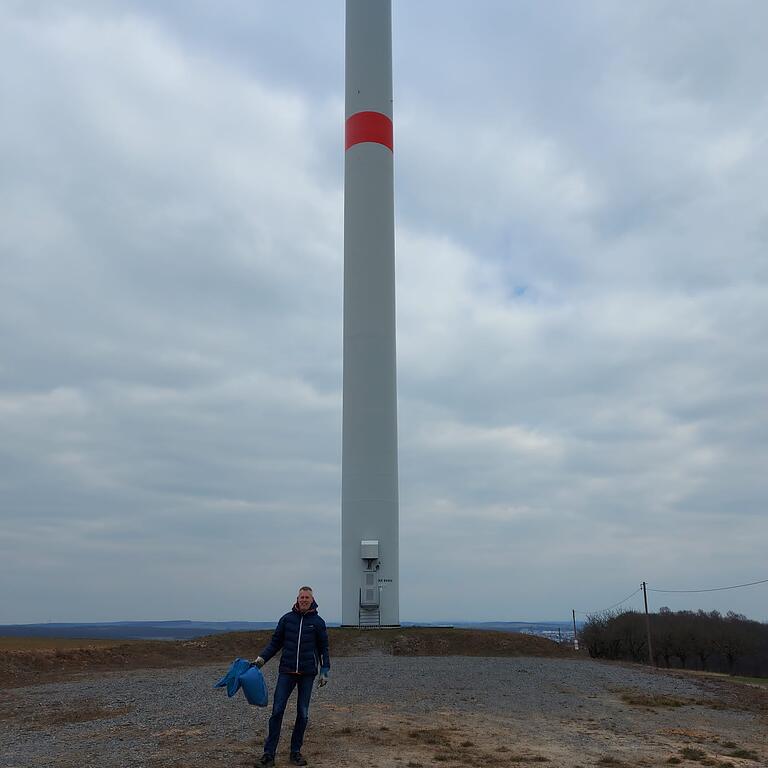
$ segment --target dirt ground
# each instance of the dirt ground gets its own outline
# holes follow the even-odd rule
[[[674,765],[727,767],[768,766],[768,690],[723,679],[594,661],[547,648],[539,657],[520,655],[525,639],[517,646],[506,646],[507,656],[434,656],[437,647],[453,650],[469,636],[428,637],[400,635],[348,638],[347,656],[337,652],[330,685],[314,694],[304,751],[313,767],[320,768],[413,768],[471,766],[513,767],[535,764],[572,768],[592,766],[639,768]],[[0,694],[0,768],[80,768],[252,766],[259,756],[270,712],[227,697],[211,684],[223,670],[221,662],[161,667],[153,650],[149,668],[133,668],[137,658],[124,662],[124,648],[111,659],[131,666],[127,671],[82,668],[84,656],[67,657],[58,672],[46,662],[44,678],[22,686],[18,673]],[[292,699],[285,717],[277,765],[288,766],[287,744],[295,709]],[[82,654],[83,649],[48,649],[45,653]],[[276,670],[268,666],[264,672],[273,687]],[[21,667],[5,666],[28,675],[28,658]],[[482,638],[484,651],[493,640]]]
[[[538,730],[534,724],[500,716],[456,714],[450,711],[438,711],[426,718],[381,707],[367,715],[363,723],[355,716],[356,726],[349,726],[351,712],[343,707],[323,713],[324,736],[313,748],[314,764],[350,768],[361,764],[379,767],[406,766],[413,768],[440,765],[491,766],[512,766],[538,763],[575,768],[582,766],[650,767],[667,765],[752,766],[768,766],[765,741],[755,732],[755,739],[733,742],[728,725],[687,728],[660,725],[648,739],[633,737],[631,724],[622,734],[596,721],[560,720],[559,728]],[[587,735],[590,747],[581,753],[571,745],[574,736]],[[637,711],[637,719],[645,719],[646,713]],[[241,765],[251,764],[246,756]]]
[[[616,683],[604,683],[589,692],[575,690],[571,684],[557,683],[558,675],[539,677],[537,665],[531,673],[544,695],[542,700],[521,701],[513,712],[495,711],[470,712],[442,704],[427,712],[417,711],[407,702],[378,703],[372,706],[326,704],[318,711],[307,738],[314,765],[353,768],[362,764],[377,768],[425,768],[429,766],[518,766],[542,764],[566,768],[597,766],[621,768],[647,768],[672,765],[735,768],[742,766],[768,766],[768,693],[728,682],[696,679],[701,686],[695,694],[673,695],[635,688],[623,665],[614,665],[609,680],[616,676]],[[588,678],[592,666],[605,666],[586,659],[580,668]],[[241,765],[252,765],[251,755],[244,750]],[[544,668],[557,666],[555,659],[541,662]],[[573,698],[566,708],[559,693]],[[483,689],[476,689],[469,698],[484,696]],[[687,682],[689,676],[669,675]],[[656,678],[662,681],[667,675],[661,671]],[[285,715],[289,724],[294,710]],[[258,739],[252,745],[258,753]],[[287,751],[280,762],[287,763]]]
[[[370,658],[339,659],[332,689],[314,694],[304,751],[313,767],[426,768],[430,766],[518,766],[537,763],[566,768],[606,766],[641,768],[673,765],[731,767],[768,765],[768,702],[764,691],[753,692],[728,683],[708,683],[672,693],[665,674],[641,685],[633,671],[592,662],[568,662],[567,677],[556,658],[507,660],[510,675],[522,675],[509,705],[489,706],[483,685],[459,684],[450,697],[437,700],[428,692],[409,698],[402,695],[404,680],[393,680],[392,701],[386,689],[370,703],[365,692],[352,696],[363,674],[385,681],[382,669],[370,671]],[[210,688],[219,667],[205,667],[188,670],[168,670],[147,679],[141,672],[113,673],[95,678],[85,675],[65,682],[0,691],[0,767],[5,768],[123,768],[207,768],[211,766],[252,766],[260,755],[270,710],[253,708]],[[396,671],[406,678],[428,680],[428,690],[446,679],[445,660],[426,657]],[[296,708],[291,702],[285,717],[277,765],[288,765],[288,739]],[[489,660],[476,657],[466,662],[467,679],[483,680],[482,668]],[[580,691],[581,681],[589,682],[589,688]],[[182,691],[174,701],[170,691]]]

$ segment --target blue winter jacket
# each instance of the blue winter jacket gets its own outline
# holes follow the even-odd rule
[[[330,667],[328,636],[325,622],[317,613],[317,604],[314,600],[309,610],[305,614],[300,613],[297,604],[280,619],[269,643],[259,655],[267,662],[282,648],[279,673],[317,675],[319,665],[326,674]]]

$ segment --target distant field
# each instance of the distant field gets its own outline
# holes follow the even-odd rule
[[[0,650],[68,650],[88,648],[110,648],[131,642],[130,640],[110,639],[64,638],[34,637],[0,637]]]

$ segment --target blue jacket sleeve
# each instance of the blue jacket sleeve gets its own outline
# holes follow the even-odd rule
[[[259,655],[267,662],[283,647],[285,636],[285,617],[282,617],[279,621],[277,626],[269,643],[261,652]]]
[[[321,668],[326,671],[330,670],[329,642],[327,630],[324,620],[319,627],[319,631],[316,636],[317,651],[321,661]]]

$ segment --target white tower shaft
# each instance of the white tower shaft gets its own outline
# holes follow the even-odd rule
[[[398,478],[395,321],[394,226],[392,108],[391,0],[346,0],[346,131],[345,154],[343,434],[342,465],[342,624],[348,626],[377,622],[383,626],[399,625]]]

